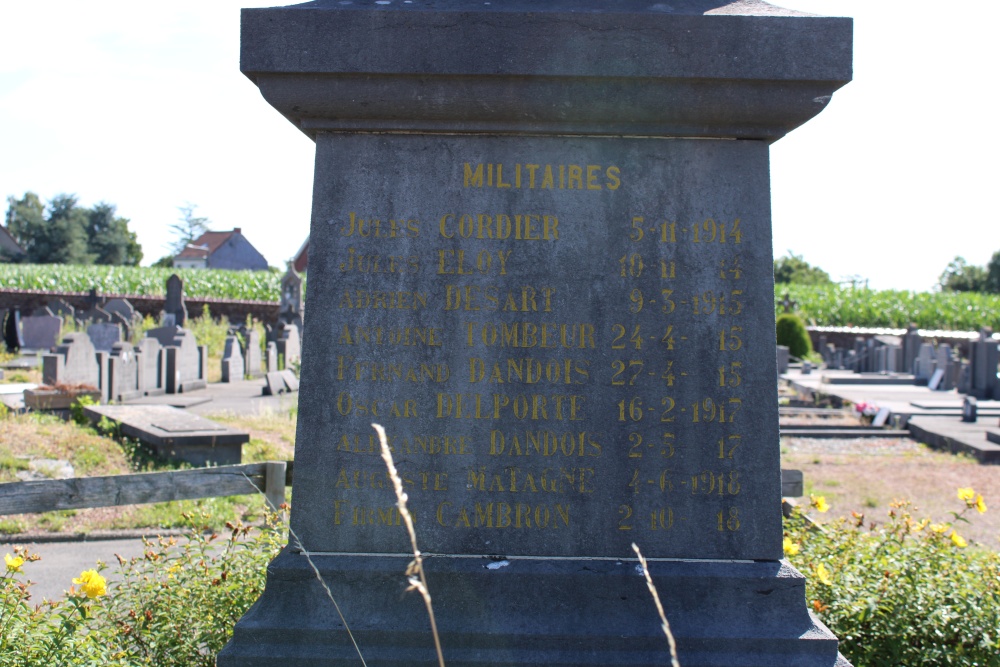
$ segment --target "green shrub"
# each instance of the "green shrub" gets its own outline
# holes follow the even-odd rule
[[[101,572],[105,565],[82,572],[64,598],[36,606],[27,602],[30,586],[25,580],[34,557],[21,546],[6,555],[0,574],[0,667],[50,667],[54,665],[156,665],[160,667],[213,666],[216,654],[229,639],[235,623],[263,591],[267,563],[276,555],[285,539],[286,516],[268,515],[261,529],[230,523],[228,539],[205,534],[198,517],[189,517],[190,534],[180,543],[164,539],[147,542],[144,556],[127,561],[121,558],[121,581],[107,584]]]
[[[802,359],[809,355],[812,351],[812,344],[804,323],[796,314],[784,313],[778,317],[776,322],[777,344],[788,347],[792,356]]]
[[[1000,556],[994,551],[967,545],[954,526],[967,522],[965,515],[972,508],[986,509],[981,496],[974,496],[971,489],[959,489],[966,506],[962,512],[952,513],[953,521],[938,523],[914,518],[912,505],[903,501],[893,502],[885,524],[867,523],[863,514],[854,513],[853,520],[841,519],[817,528],[796,511],[785,523],[785,551],[792,563],[808,577],[807,601],[840,640],[841,652],[857,667],[1000,667]]]

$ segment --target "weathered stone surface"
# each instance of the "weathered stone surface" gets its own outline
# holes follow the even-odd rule
[[[414,665],[432,660],[418,599],[399,599],[410,548],[370,423],[385,424],[425,552],[434,553],[431,578],[448,665],[663,665],[669,658],[630,546],[635,541],[655,562],[655,575],[675,596],[668,606],[684,667],[837,665],[837,640],[809,615],[800,576],[782,563],[771,242],[767,144],[819,111],[850,75],[850,20],[790,17],[762,3],[616,3],[613,12],[589,0],[487,5],[440,0],[413,7],[362,2],[244,11],[242,67],[270,102],[317,142],[309,280],[310,313],[303,348],[292,526],[325,577],[343,583],[337,595],[372,665]],[[290,548],[270,568],[266,595],[238,625],[218,665],[346,665],[355,660],[302,557]]]
[[[139,353],[139,382],[142,393],[147,396],[164,394],[166,389],[166,360],[163,349],[158,340],[154,337],[147,336],[139,341],[137,348]]]
[[[135,349],[129,342],[119,342],[114,344],[107,359],[108,367],[108,387],[107,394],[110,401],[120,402],[133,399],[144,395],[140,376],[141,360]]]
[[[206,386],[206,354],[203,347],[198,346],[193,333],[189,330],[176,327],[167,326],[149,330],[146,336],[155,338],[163,346],[166,359],[165,387],[166,393],[172,394],[201,389]]]
[[[221,381],[226,383],[233,382],[242,381],[245,375],[244,360],[239,340],[236,336],[229,336],[226,338],[223,356],[221,361],[222,367],[222,374]]]
[[[168,460],[185,462],[196,466],[237,464],[241,462],[241,446],[249,440],[249,433],[235,430],[207,419],[174,407],[158,405],[132,405],[128,406],[89,406],[84,411],[94,423],[104,417],[120,425],[121,433],[126,436],[137,439],[149,447],[156,455]]]
[[[167,279],[166,286],[166,299],[164,307],[164,326],[172,326],[183,327],[187,318],[187,312],[184,300],[183,281],[175,273]],[[168,318],[173,321],[167,322]]]
[[[276,332],[276,338],[275,342],[278,359],[277,362],[279,369],[288,369],[301,358],[301,349],[299,333],[299,329],[297,325],[292,323],[279,323]]]
[[[91,324],[87,326],[87,333],[95,349],[99,351],[110,352],[115,344],[122,340],[122,329],[120,324],[116,323],[102,322]]]
[[[48,385],[63,384],[85,384],[96,388],[101,386],[101,371],[97,358],[96,351],[88,335],[81,332],[74,332],[64,336],[62,341],[50,355],[43,355],[43,382]]]
[[[62,318],[50,315],[33,315],[21,319],[21,332],[24,349],[39,350],[49,350],[56,345],[62,325]]]
[[[245,370],[247,375],[254,378],[259,377],[265,373],[262,367],[262,358],[260,334],[252,328],[247,330],[244,335],[245,347],[243,351],[245,360]]]

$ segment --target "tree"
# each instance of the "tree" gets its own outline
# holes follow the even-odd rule
[[[7,214],[8,227],[11,233],[26,252],[26,261],[34,263],[85,264],[91,262],[92,256],[88,254],[84,211],[77,206],[77,200],[74,195],[62,194],[55,196],[44,209],[37,195],[29,192],[20,200],[8,198],[9,207]]]
[[[988,287],[988,277],[987,269],[979,266],[971,265],[961,256],[957,256],[948,265],[939,278],[939,286],[943,291],[966,292],[986,292]],[[1000,253],[995,253],[990,264],[991,268],[996,264],[995,269],[1000,280]]]
[[[802,256],[796,255],[789,251],[787,257],[782,257],[774,261],[774,279],[776,284],[794,283],[811,285],[828,284],[832,282],[829,275],[818,267],[814,267],[804,260]]]
[[[992,256],[986,268],[986,287],[989,292],[1000,294],[1000,251],[996,251]]]
[[[45,207],[36,194],[28,192],[19,200],[9,196],[6,218],[9,231],[26,252],[25,261],[33,263],[88,264],[96,262],[100,264],[137,265],[143,256],[135,234],[128,229],[129,219],[116,217],[114,205],[103,202],[90,209],[79,206],[77,196],[70,194],[55,195]]]
[[[116,216],[116,207],[112,204],[103,201],[87,211],[87,222],[88,250],[94,257],[94,264],[138,266],[143,256],[142,250],[136,238],[136,234],[128,229],[129,219]]]
[[[175,238],[171,248],[174,255],[178,254],[190,243],[208,231],[209,219],[202,217],[195,217],[194,212],[196,205],[188,203],[177,208],[181,212],[180,222],[172,224],[170,228]]]

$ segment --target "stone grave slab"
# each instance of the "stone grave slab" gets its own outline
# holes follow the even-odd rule
[[[221,381],[227,383],[240,381],[244,380],[245,376],[244,359],[239,340],[236,336],[228,336],[225,341],[225,345],[222,360],[221,358],[222,372]]]
[[[245,349],[243,350],[245,362],[245,370],[248,377],[255,378],[261,377],[265,372],[262,366],[263,361],[262,356],[260,334],[253,328],[246,330],[244,339],[246,343]]]
[[[292,525],[300,540],[269,565],[267,587],[217,659],[218,666],[351,665],[355,654],[301,549],[325,578],[338,583],[336,596],[372,666],[431,664],[433,652],[419,596],[401,596],[411,551],[370,423],[385,425],[425,552],[446,663],[452,666],[669,665],[669,653],[631,546],[639,543],[659,584],[684,667],[831,667],[841,665],[835,637],[809,614],[803,579],[783,558],[768,145],[817,113],[851,74],[851,20],[795,16],[753,3],[713,4],[687,0],[669,3],[510,0],[494,7],[470,0],[429,0],[416,5],[358,0],[243,11],[241,66],[271,103],[316,142],[309,267],[309,325],[304,329]],[[374,40],[393,49],[360,48]]]
[[[149,447],[156,455],[169,460],[186,462],[196,466],[237,464],[241,462],[242,445],[249,441],[249,434],[217,423],[174,407],[163,405],[121,405],[117,406],[87,406],[84,413],[96,424],[103,416],[119,425],[122,434],[138,440]]]
[[[48,385],[65,384],[83,384],[97,388],[101,386],[102,373],[94,346],[86,333],[72,332],[63,337],[62,342],[56,346],[52,354],[43,355],[43,382]]]
[[[21,318],[21,327],[23,348],[31,350],[49,350],[57,344],[63,321],[61,317],[50,315],[33,315]]]
[[[183,280],[179,278],[175,273],[166,280],[166,296],[163,314],[170,317],[172,321],[163,323],[183,328],[187,318],[187,312],[184,299]]]
[[[105,322],[98,322],[87,326],[87,333],[97,351],[110,352],[115,344],[122,340],[122,329],[120,324]]]
[[[267,373],[265,377],[266,382],[262,390],[262,395],[268,395],[275,396],[286,393],[294,392],[298,390],[299,384],[292,371],[285,371],[276,371]]]

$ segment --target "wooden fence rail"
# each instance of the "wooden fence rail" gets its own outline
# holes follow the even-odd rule
[[[17,482],[0,484],[0,515],[138,504],[249,494],[263,491],[272,507],[278,507],[284,500],[288,462],[279,461],[195,469],[107,476]]]
[[[263,491],[271,507],[275,508],[284,502],[286,486],[292,485],[293,461],[269,462],[172,471],[108,476],[17,482],[0,484],[0,515],[150,503],[258,493]],[[781,470],[782,496],[799,497],[803,492],[803,474],[797,470]]]

